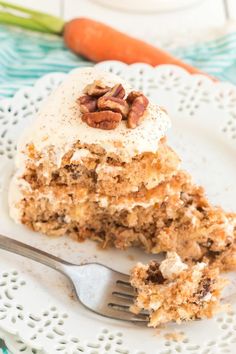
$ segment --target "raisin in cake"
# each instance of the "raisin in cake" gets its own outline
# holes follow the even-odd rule
[[[212,206],[207,199],[203,189],[193,183],[189,174],[180,169],[180,160],[176,153],[167,145],[166,132],[170,125],[170,120],[165,110],[157,105],[149,102],[143,93],[132,90],[120,77],[91,68],[74,70],[43,104],[37,116],[25,133],[18,146],[16,160],[16,169],[11,185],[9,198],[10,214],[15,221],[26,225],[32,229],[50,235],[59,235],[68,234],[80,240],[89,238],[99,241],[103,247],[110,245],[123,249],[132,246],[142,247],[148,252],[176,251],[184,260],[193,261],[206,259],[218,262],[219,266],[234,266],[236,262],[234,255],[235,215],[225,213],[221,208]]]

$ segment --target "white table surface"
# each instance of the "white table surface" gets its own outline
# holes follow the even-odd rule
[[[102,21],[128,33],[132,33],[139,37],[143,37],[147,40],[152,36],[156,36],[157,44],[159,38],[162,39],[167,35],[167,38],[174,37],[181,39],[183,33],[193,37],[199,34],[203,36],[206,30],[211,31],[224,28],[226,21],[223,3],[223,0],[201,0],[198,4],[186,9],[165,13],[158,13],[158,12],[142,14],[122,11],[111,9],[98,4],[92,0],[41,0],[37,1],[33,0],[10,0],[10,2],[20,4],[57,15],[61,15],[66,21],[74,17],[83,16],[90,17]],[[231,18],[236,20],[236,0],[228,0],[229,12]]]

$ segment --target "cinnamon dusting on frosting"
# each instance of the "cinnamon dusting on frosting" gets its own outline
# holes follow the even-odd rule
[[[32,124],[24,133],[18,148],[22,153],[17,156],[17,164],[21,164],[21,160],[25,160],[25,152],[26,146],[33,142],[36,150],[40,151],[44,154],[48,154],[49,150],[53,149],[56,160],[59,165],[65,153],[77,142],[89,144],[98,144],[102,146],[107,153],[115,154],[120,157],[123,161],[130,161],[134,156],[147,152],[156,152],[158,148],[158,143],[165,135],[167,130],[170,126],[170,118],[156,105],[149,103],[146,112],[146,116],[141,125],[133,129],[127,129],[126,122],[122,120],[115,130],[105,130],[92,128],[83,122],[81,118],[82,114],[78,109],[77,98],[84,95],[84,88],[89,84],[95,80],[102,81],[107,87],[113,87],[118,84],[122,85],[128,95],[132,91],[129,85],[119,77],[113,74],[102,72],[94,68],[81,68],[72,71],[63,82],[46,100],[43,104]],[[45,141],[45,135],[49,137]]]

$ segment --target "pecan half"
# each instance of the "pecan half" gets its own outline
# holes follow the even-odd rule
[[[99,98],[97,103],[99,110],[110,110],[114,112],[118,112],[118,113],[122,114],[123,118],[126,118],[128,114],[129,110],[129,106],[127,102],[125,100],[118,97],[114,97],[106,96],[106,95]]]
[[[78,100],[77,100],[80,106],[80,110],[82,113],[95,112],[97,109],[97,99],[94,97],[87,95],[86,95],[79,97]]]
[[[107,111],[103,111],[88,113],[84,113],[82,116],[82,120],[92,127],[107,130],[111,130],[116,128],[119,124],[122,119],[122,115],[119,113],[113,112],[109,110],[105,110]]]
[[[143,95],[143,93],[139,91],[131,91],[128,95],[126,99],[129,104],[132,104],[134,100],[138,97]]]
[[[110,89],[110,87],[107,87],[102,81],[96,80],[91,84],[87,85],[84,90],[84,92],[91,96],[100,97],[107,93]]]
[[[145,111],[147,107],[149,102],[147,98],[142,94],[133,99],[128,116],[128,121],[127,123],[128,127],[132,129],[137,127],[142,121],[143,120],[145,115]]]
[[[118,84],[116,85],[109,90],[105,95],[105,96],[121,98],[122,100],[125,96],[125,91],[124,87],[120,84]]]

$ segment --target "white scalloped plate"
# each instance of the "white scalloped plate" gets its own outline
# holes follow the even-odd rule
[[[70,285],[64,277],[54,271],[18,256],[14,256],[4,251],[0,251],[0,327],[3,336],[13,353],[78,354],[82,353],[95,354],[165,354],[184,353],[201,354],[234,353],[236,338],[236,315],[235,278],[227,291],[227,299],[231,300],[232,310],[228,313],[220,314],[213,319],[186,323],[179,326],[172,324],[161,330],[155,330],[102,318],[86,310],[74,299]],[[214,203],[222,205],[229,210],[235,210],[236,188],[236,89],[233,85],[212,82],[204,76],[191,76],[176,66],[161,66],[155,69],[147,65],[139,64],[128,66],[118,62],[105,62],[96,66],[121,75],[138,89],[143,89],[150,98],[159,104],[167,107],[173,122],[173,128],[169,135],[170,142],[183,158],[183,164],[193,175],[196,181],[206,187],[209,197]],[[147,261],[151,257],[137,250],[130,250],[123,252],[116,250],[100,251],[93,242],[78,243],[65,237],[59,238],[50,238],[27,230],[22,226],[16,225],[9,219],[7,205],[7,191],[9,179],[13,168],[13,159],[16,142],[20,133],[33,117],[42,101],[64,78],[66,74],[54,73],[40,79],[33,88],[22,88],[14,98],[0,101],[0,213],[1,217],[0,232],[76,263],[82,260],[97,260],[126,273],[138,260]],[[182,339],[178,341],[166,339],[165,333],[182,332]]]

